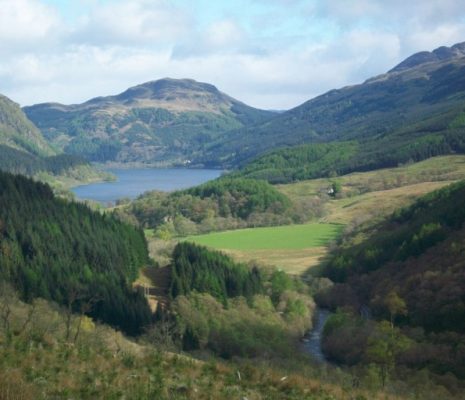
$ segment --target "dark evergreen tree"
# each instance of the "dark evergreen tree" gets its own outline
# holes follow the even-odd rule
[[[131,334],[139,333],[144,326],[150,322],[151,314],[145,298],[130,287],[137,276],[139,268],[148,263],[148,253],[143,232],[108,215],[91,211],[87,206],[55,198],[50,188],[46,185],[24,177],[0,172],[0,278],[11,282],[26,300],[41,297],[66,305],[72,300],[72,308],[79,311],[81,303],[95,300],[89,315],[118,327]]]
[[[262,292],[263,288],[260,272],[256,267],[250,268],[247,265],[234,262],[231,258],[219,252],[210,250],[204,247],[188,242],[181,242],[175,248],[173,254],[173,266],[172,271],[173,277],[170,289],[170,295],[174,298],[179,295],[189,294],[192,291],[205,292],[210,294],[225,303],[227,298],[242,296],[249,298],[255,294]]]

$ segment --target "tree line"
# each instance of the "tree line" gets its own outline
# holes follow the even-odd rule
[[[23,175],[32,176],[40,172],[47,172],[58,175],[72,168],[82,165],[86,165],[89,163],[80,157],[71,155],[64,154],[46,157],[42,157],[26,153],[8,146],[0,144],[0,170]]]
[[[221,301],[225,303],[228,298],[242,296],[250,299],[254,295],[263,291],[263,286],[260,272],[256,267],[250,268],[247,265],[234,262],[230,257],[219,252],[210,250],[202,246],[187,242],[180,242],[173,251],[172,278],[170,290],[170,295],[173,299],[180,295],[186,295],[193,291],[209,294]]]
[[[355,141],[338,141],[327,143],[315,143],[277,149],[256,158],[241,167],[233,176],[266,180],[272,184],[283,183],[347,174],[353,172],[361,172],[384,168],[396,167],[401,164],[421,161],[434,156],[465,152],[464,126],[457,125],[453,120],[447,127],[442,124],[435,126],[433,122],[429,121],[430,125],[424,127],[423,135],[412,140],[411,135],[416,135],[417,126],[384,138],[375,137]]]

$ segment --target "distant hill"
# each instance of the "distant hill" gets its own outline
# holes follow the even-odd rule
[[[207,165],[233,167],[246,164],[261,154],[280,148],[314,143],[351,142],[360,148],[343,164],[335,165],[336,172],[370,169],[394,165],[411,160],[418,160],[434,155],[465,151],[465,42],[448,48],[442,47],[431,52],[424,52],[411,56],[387,73],[374,77],[361,84],[330,91],[303,104],[255,126],[236,130],[220,137],[205,151],[206,155],[198,161]]]
[[[460,58],[465,56],[465,42],[463,43],[459,43],[449,48],[450,47],[443,46],[436,49],[431,52],[427,51],[423,51],[415,54],[409,57],[405,60],[389,71],[390,72],[398,72],[417,67],[422,66],[429,63],[445,62]]]
[[[65,105],[54,103],[40,104],[23,108],[27,115],[41,130],[45,136],[53,145],[67,153],[83,156],[92,161],[140,162],[151,163],[189,163],[189,160],[203,154],[203,147],[217,138],[221,133],[253,124],[260,123],[272,117],[275,113],[250,107],[219,91],[215,86],[186,79],[179,80],[167,78],[135,86],[116,96],[99,97],[77,105]]]

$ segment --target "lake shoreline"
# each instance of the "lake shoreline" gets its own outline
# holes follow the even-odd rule
[[[77,199],[82,201],[87,200],[94,201],[104,204],[113,204],[120,199],[133,199],[148,191],[156,190],[161,191],[168,192],[185,189],[198,185],[217,178],[223,173],[223,170],[213,169],[173,168],[145,168],[110,168],[103,170],[107,173],[114,175],[116,179],[75,186],[70,189],[73,192]]]
[[[229,172],[219,167],[206,167],[200,164],[191,164],[173,163],[157,162],[153,163],[133,162],[110,162],[102,163],[94,162],[91,164],[102,170],[119,169],[177,169],[200,170],[220,170],[223,172]]]

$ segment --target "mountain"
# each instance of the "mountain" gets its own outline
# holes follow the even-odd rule
[[[420,52],[413,55],[409,57],[405,60],[389,71],[390,72],[397,72],[416,67],[430,63],[446,61],[452,61],[455,59],[460,58],[465,56],[465,42],[463,43],[459,43],[449,48],[450,47],[443,46],[436,49],[431,52],[425,51]]]
[[[18,105],[3,95],[0,95],[0,170],[20,174],[37,177],[39,173],[44,173],[39,177],[52,183],[57,188],[63,184],[58,178],[71,178],[81,181],[87,181],[106,178],[102,173],[92,169],[86,160],[73,155],[67,155],[55,150],[46,140],[38,129],[27,117]]]
[[[270,118],[275,113],[250,107],[219,91],[215,86],[186,79],[179,80],[167,78],[135,86],[116,96],[99,97],[77,105],[65,105],[54,103],[40,104],[24,108],[25,113],[41,130],[45,136],[53,145],[67,153],[83,156],[92,161],[143,162],[150,163],[175,162],[188,164],[190,159],[201,154],[203,146],[227,131],[262,122]]]
[[[0,145],[4,145],[23,152],[37,156],[49,156],[57,154],[43,137],[41,133],[27,117],[18,105],[8,98],[0,94]]]
[[[337,168],[342,172],[392,166],[411,160],[417,160],[433,155],[464,151],[465,107],[465,42],[448,48],[442,47],[431,52],[422,52],[410,57],[386,73],[369,79],[363,83],[328,92],[256,126],[236,130],[220,137],[206,151],[206,156],[195,161],[208,165],[232,167],[246,164],[258,156],[273,149],[312,143],[351,142],[361,148],[347,162]]]

